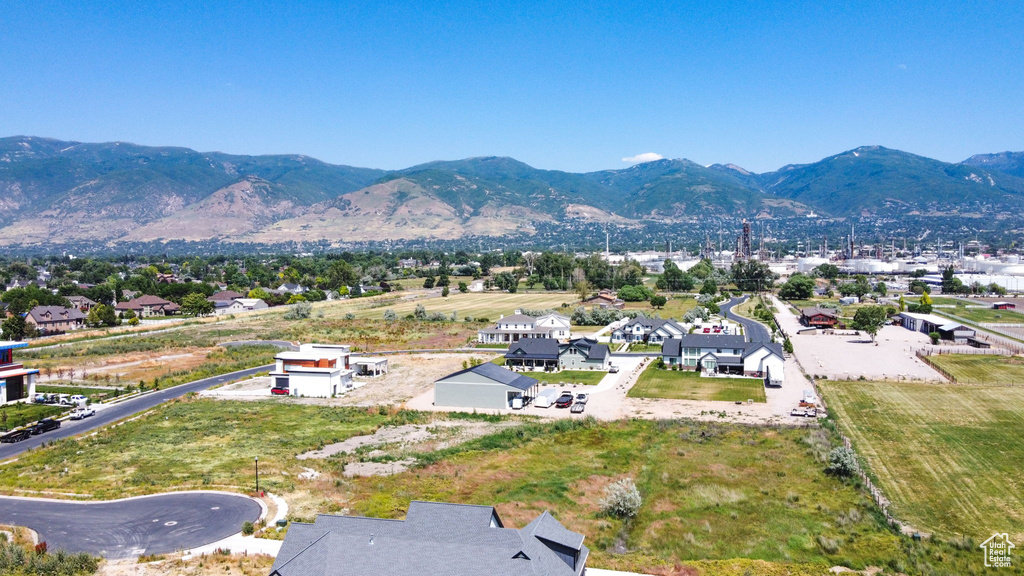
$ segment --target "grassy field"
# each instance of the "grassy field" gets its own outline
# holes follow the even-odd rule
[[[658,309],[652,307],[649,302],[627,302],[624,308],[626,311],[637,310],[644,312],[647,316],[652,316],[656,314],[663,318],[671,318],[678,319],[685,315],[688,311],[696,307],[697,303],[695,298],[688,296],[677,296],[668,298],[666,305]]]
[[[607,374],[607,372],[595,371],[576,371],[567,370],[556,373],[540,372],[529,372],[524,374],[541,382],[558,384],[561,383],[577,383],[585,385],[597,385]]]
[[[570,308],[579,301],[576,294],[540,292],[523,294],[518,292],[514,294],[493,292],[463,294],[455,291],[446,298],[436,296],[411,300],[402,300],[400,295],[393,294],[376,298],[373,303],[356,300],[340,303],[332,307],[340,311],[351,311],[356,318],[369,319],[382,319],[385,310],[393,310],[400,318],[412,313],[418,304],[422,304],[428,313],[440,312],[446,314],[457,312],[460,319],[469,316],[475,318],[486,318],[490,321],[496,321],[502,314],[506,315],[513,314],[516,309],[556,309],[567,303]]]
[[[633,397],[696,400],[735,401],[744,401],[751,399],[757,402],[766,402],[763,382],[758,379],[734,378],[715,378],[701,377],[699,372],[688,370],[667,370],[658,368],[653,364],[640,375],[638,382],[628,391],[628,396]]]
[[[1024,461],[1024,443],[1019,432],[1024,426],[1024,388],[925,384],[821,381],[819,385],[833,413],[854,442],[859,453],[866,458],[882,489],[893,502],[894,513],[919,529],[949,537],[964,533],[979,543],[995,531],[1008,531],[1015,542],[1024,539],[1024,480],[1019,464]]]
[[[240,402],[186,399],[162,406],[142,418],[92,436],[56,442],[0,467],[0,491],[25,495],[40,491],[76,493],[101,498],[197,488],[253,491],[252,457],[260,456],[261,486],[287,498],[294,518],[307,519],[317,512],[361,514],[389,518],[402,518],[411,498],[496,506],[507,525],[519,527],[547,509],[570,529],[584,533],[593,552],[589,566],[647,572],[686,562],[696,568],[679,574],[715,576],[823,574],[837,563],[859,569],[874,565],[910,573],[965,574],[964,554],[945,546],[913,542],[886,529],[861,489],[823,474],[823,460],[834,440],[825,431],[671,421],[625,420],[600,424],[592,419],[538,422],[478,415],[438,415],[370,408],[331,408],[276,401]],[[363,454],[299,461],[294,455],[391,424],[428,423],[434,418],[453,418],[470,425],[491,427],[494,432],[462,443],[389,446],[384,457]],[[644,502],[639,515],[628,523],[600,512],[598,503],[607,484],[624,477],[635,478]],[[419,467],[390,477],[345,477],[341,471],[348,461],[374,458],[397,459],[411,454],[419,458]],[[317,480],[300,480],[297,475],[308,467],[322,474]],[[966,558],[978,559],[975,549]]]
[[[7,430],[15,428],[38,420],[42,418],[56,416],[70,410],[70,407],[63,407],[25,403],[17,403],[0,407],[0,429]],[[3,422],[3,415],[6,415],[6,423]]]
[[[929,360],[939,367],[953,375],[958,383],[973,384],[1017,384],[1024,385],[1024,358],[991,355],[951,354],[928,356]]]

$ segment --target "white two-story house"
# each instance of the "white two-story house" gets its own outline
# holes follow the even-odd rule
[[[501,317],[495,325],[478,331],[478,342],[485,344],[508,344],[516,342],[523,338],[548,338],[556,340],[569,340],[571,331],[571,322],[569,318],[563,315],[553,314],[537,317],[528,316],[517,310],[515,314]]]

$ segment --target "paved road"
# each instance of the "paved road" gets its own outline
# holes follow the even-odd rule
[[[13,524],[34,529],[51,551],[61,548],[71,552],[84,552],[113,559],[134,557],[143,554],[163,554],[210,544],[239,532],[244,521],[257,521],[262,509],[257,502],[244,496],[210,492],[192,492],[168,494],[108,502],[76,502],[53,500],[0,497],[0,524]]]
[[[44,433],[21,442],[10,444],[0,444],[0,461],[15,457],[29,449],[51,441],[76,435],[101,427],[109,425],[117,421],[154,407],[164,402],[184,395],[190,392],[197,392],[230,381],[272,369],[274,365],[266,365],[208,378],[146,394],[136,398],[116,404],[97,407],[96,415],[80,421],[63,421],[60,429]]]
[[[728,302],[720,305],[721,312],[729,319],[739,323],[745,327],[745,332],[749,341],[754,342],[771,342],[771,333],[766,326],[757,321],[740,316],[732,312],[733,307],[747,300],[749,296],[745,295],[741,297],[732,299]]]

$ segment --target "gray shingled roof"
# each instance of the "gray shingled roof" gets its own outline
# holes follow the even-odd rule
[[[748,356],[762,347],[767,348],[781,358],[784,358],[782,345],[778,343],[768,342],[760,342],[758,343],[754,343],[746,349],[742,356],[744,359]]]
[[[511,576],[524,575],[577,576],[582,570],[590,550],[582,545],[583,536],[567,530],[546,513],[522,530],[503,528],[493,507],[421,502],[414,501],[410,505],[406,521],[320,515],[314,524],[295,523],[290,528],[273,567],[272,575],[283,576]],[[575,569],[545,545],[544,540],[578,550],[580,560]]]
[[[557,359],[559,351],[559,344],[557,340],[546,338],[522,338],[517,342],[511,344],[505,358],[556,359]]]
[[[744,337],[740,335],[729,335],[699,334],[695,333],[693,334],[685,334],[679,339],[682,347],[697,348],[745,348],[747,343]]]
[[[536,322],[536,318],[522,314],[513,314],[504,317],[498,320],[498,324],[505,323],[510,323],[517,324],[515,323],[534,325]]]
[[[566,348],[574,346],[586,355],[588,359],[595,360],[603,360],[610,354],[608,346],[604,344],[600,344],[595,340],[587,338],[580,338],[571,341],[567,344],[560,345],[560,353],[562,348]]]
[[[441,381],[466,372],[471,372],[496,382],[525,391],[537,385],[538,381],[525,375],[519,374],[489,362],[488,362],[450,374]]]
[[[662,355],[675,357],[676,356],[681,356],[681,340],[676,338],[665,339],[662,345]]]

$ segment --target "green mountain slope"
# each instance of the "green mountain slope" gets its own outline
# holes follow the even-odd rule
[[[981,154],[975,155],[969,158],[962,163],[969,166],[1002,172],[1008,174],[1019,177],[1024,178],[1024,152],[1003,152],[992,154]]]
[[[764,190],[772,194],[804,203],[824,213],[833,215],[906,214],[952,214],[987,213],[1024,206],[1024,180],[1005,174],[961,164],[952,164],[878,146],[855,148],[812,164],[787,166],[775,172],[760,175],[759,179]]]

